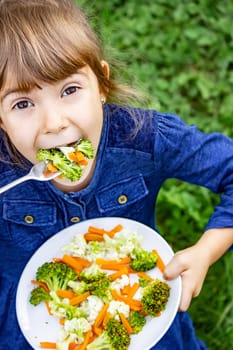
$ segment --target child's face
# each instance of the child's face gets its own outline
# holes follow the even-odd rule
[[[101,99],[104,97],[100,91],[97,79],[95,75],[89,66],[85,66],[75,74],[61,81],[51,84],[39,82],[39,87],[35,87],[30,92],[17,91],[14,85],[14,80],[9,77],[8,82],[0,93],[0,104],[1,126],[5,131],[14,145],[21,154],[33,163],[39,162],[36,159],[36,154],[39,148],[50,148],[69,144],[82,138],[91,140],[96,151],[99,144],[103,119],[103,115]],[[92,160],[84,173],[84,177],[89,175],[96,159]]]

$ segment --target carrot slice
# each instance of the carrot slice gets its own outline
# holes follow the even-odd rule
[[[62,325],[66,324],[65,323],[65,318],[60,318],[59,320],[59,324]]]
[[[158,258],[157,262],[157,266],[162,273],[163,273],[166,266],[161,257],[156,249],[153,249],[152,251]]]
[[[113,281],[117,279],[118,278],[119,278],[124,274],[128,274],[128,270],[126,266],[123,267],[123,268],[114,273],[108,275],[109,278]]]
[[[75,297],[76,295],[73,291],[69,290],[64,290],[60,289],[56,291],[56,293],[58,296],[62,298],[66,298],[71,299]]]
[[[111,293],[114,299],[118,301],[122,301],[126,302],[126,298],[118,293],[114,288],[113,290],[112,288]]]
[[[68,347],[68,350],[75,350],[76,346],[77,348],[77,343],[70,343]]]
[[[32,283],[41,287],[45,289],[44,290],[48,293],[50,293],[50,291],[46,283],[35,280],[31,280],[31,284]]]
[[[129,266],[125,264],[117,264],[107,263],[103,263],[105,264],[101,264],[100,266],[102,269],[111,270],[116,270],[114,271],[122,270],[123,268],[127,269],[127,274],[129,271]]]
[[[88,161],[85,159],[81,160],[80,159],[79,164],[85,166],[88,164]]]
[[[73,268],[77,271],[81,271],[83,268],[83,266],[75,259],[71,256],[66,254],[64,254],[62,258],[62,261],[68,265]]]
[[[130,288],[131,288],[130,285],[125,285],[122,289],[121,287],[121,292],[123,295],[128,296]]]
[[[102,323],[103,327],[105,327],[110,319],[111,319],[112,315],[110,313],[106,312],[105,316]]]
[[[108,231],[101,228],[100,228],[93,226],[89,226],[88,230],[88,234],[89,233],[102,234],[100,235],[106,234],[110,237],[112,238],[115,234],[116,233],[122,230],[123,228],[124,227],[120,224],[117,225],[112,229]]]
[[[130,289],[129,288],[128,298],[133,298],[133,297],[136,293],[140,286],[141,285],[137,282],[136,281]]]
[[[136,311],[141,311],[142,307],[141,301],[139,300],[133,299],[129,299],[124,302],[129,305],[130,309]]]
[[[84,336],[84,340],[83,342],[80,346],[76,346],[74,349],[74,350],[78,349],[76,350],[86,350],[86,348],[89,342],[89,340],[92,334],[92,331],[90,330],[86,332]]]
[[[44,342],[40,342],[40,346],[41,348],[52,349],[56,349],[56,343],[54,342],[42,341]]]
[[[89,267],[91,264],[92,263],[88,260],[84,258],[80,257],[73,256],[73,260],[74,259],[84,267]]]
[[[82,294],[75,297],[71,299],[70,300],[70,305],[77,305],[84,301],[90,294],[90,292],[86,292]]]
[[[95,333],[98,337],[103,331],[103,328],[98,327],[94,326],[93,329],[94,335]]]
[[[77,150],[76,149],[75,154],[76,158],[78,162],[79,162],[85,159],[85,157],[83,153],[81,151]]]
[[[113,238],[115,234],[123,229],[123,226],[120,224],[119,224],[116,226],[111,230],[106,233],[108,234],[110,238]]]
[[[49,305],[49,303],[50,302],[46,301],[44,302],[47,310],[50,316],[51,315],[52,315],[51,309]]]
[[[120,313],[119,315],[122,323],[126,329],[129,334],[132,334],[133,332],[133,330],[129,322],[125,316],[124,314]]]
[[[52,163],[48,163],[47,166],[47,170],[53,173],[58,171],[58,168],[54,165]]]
[[[84,237],[86,240],[87,241],[104,241],[104,239],[103,235],[96,233],[86,233],[85,232]]]
[[[98,314],[96,318],[94,323],[94,327],[95,327],[99,328],[101,325],[107,312],[109,305],[110,304],[104,304],[104,305]]]
[[[106,233],[107,231],[104,230],[104,229],[93,226],[89,226],[88,228],[88,232],[91,233],[98,234],[102,234],[102,235]]]
[[[126,258],[122,258],[118,260],[109,260],[101,258],[97,258],[95,262],[100,265],[103,264],[117,264],[115,265],[122,264],[127,264],[131,262],[131,258],[129,257],[124,257]]]

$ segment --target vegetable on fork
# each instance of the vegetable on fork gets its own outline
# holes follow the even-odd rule
[[[87,159],[92,159],[94,156],[94,152],[91,141],[82,139],[77,144],[47,149],[42,148],[38,150],[37,155],[37,159],[40,161],[47,161],[48,165],[45,174],[46,176],[56,171],[60,171],[62,177],[68,179],[73,182],[79,180],[82,175],[83,169],[88,163]]]

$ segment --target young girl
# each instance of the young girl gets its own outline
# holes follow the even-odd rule
[[[193,297],[199,294],[209,266],[222,256],[233,242],[233,140],[218,133],[204,134],[197,130],[195,126],[187,126],[177,115],[125,106],[129,91],[112,80],[110,65],[105,61],[98,39],[90,28],[84,15],[71,0],[0,0],[0,108],[1,138],[0,187],[26,174],[32,165],[37,163],[36,154],[39,148],[49,148],[67,145],[81,139],[91,139],[96,153],[78,182],[57,178],[49,182],[28,181],[11,189],[0,196],[0,268],[0,349],[24,350],[31,349],[18,328],[15,310],[15,296],[19,278],[26,263],[40,245],[57,232],[74,223],[95,217],[116,216],[134,219],[154,228],[156,198],[164,181],[169,178],[175,178],[203,186],[221,194],[221,200],[210,219],[203,236],[195,245],[177,253],[165,269],[165,278],[172,279],[181,274],[183,287],[180,311],[168,331],[153,349],[158,350],[195,350],[206,349],[206,345],[197,339],[190,319],[186,311]]]

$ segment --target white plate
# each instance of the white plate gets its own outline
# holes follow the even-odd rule
[[[169,262],[174,254],[172,250],[165,240],[156,232],[150,228],[138,222],[124,218],[112,217],[100,218],[87,220],[71,226],[59,232],[49,239],[36,251],[27,264],[21,276],[17,290],[16,303],[16,309],[18,321],[22,332],[29,343],[35,350],[40,350],[39,341],[47,341],[56,342],[60,327],[57,319],[49,315],[43,303],[35,307],[29,303],[30,293],[33,287],[31,283],[31,279],[35,279],[35,275],[37,268],[45,262],[50,261],[54,257],[61,257],[64,253],[60,250],[65,244],[69,243],[72,237],[77,233],[84,234],[90,225],[109,230],[118,224],[122,224],[124,228],[136,231],[143,236],[143,247],[148,250],[157,249],[165,264]],[[148,350],[159,341],[169,328],[177,313],[181,295],[181,280],[179,276],[178,278],[168,282],[171,288],[169,300],[165,309],[159,317],[148,319],[143,329],[139,334],[131,336],[131,343],[128,350]],[[162,279],[162,275],[157,267],[150,271],[151,276]]]

